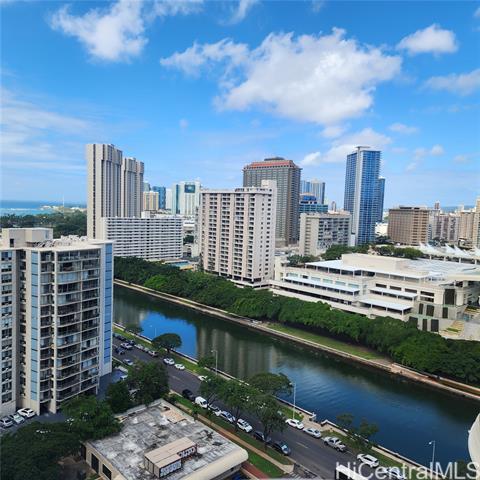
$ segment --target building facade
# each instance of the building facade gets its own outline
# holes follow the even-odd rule
[[[379,223],[383,222],[384,201],[385,185],[385,178],[383,177],[379,177],[377,187],[377,198],[376,200],[378,211],[376,222]]]
[[[161,210],[165,210],[166,208],[166,187],[162,186],[153,186],[151,191],[157,192],[159,195],[159,209]]]
[[[201,203],[198,216],[198,241],[201,266],[205,271],[212,272],[229,279],[240,285],[259,287],[266,286],[273,275],[275,239],[276,189],[274,182],[263,181],[263,187],[246,187],[233,190],[203,190],[201,194]]]
[[[315,196],[318,203],[323,205],[325,202],[325,183],[315,179],[309,181],[305,180],[301,180],[300,185],[300,194],[309,194]]]
[[[146,191],[148,192],[143,192],[143,211],[158,211],[159,209],[159,193],[154,191]]]
[[[122,158],[122,151],[118,149],[113,145],[105,144],[87,144],[86,148],[87,170],[87,236],[95,239],[100,228],[100,219],[104,217],[122,216],[121,199]]]
[[[480,341],[480,313],[478,309],[480,290],[480,266],[472,264],[430,259],[413,260],[375,255],[345,254],[338,260],[314,262],[308,263],[303,267],[289,267],[286,258],[276,258],[275,278],[272,282],[272,287],[276,293],[294,297],[309,301],[321,301],[341,310],[363,314],[371,318],[377,316],[387,316],[405,321],[415,321],[420,329],[438,333],[447,338]]]
[[[136,257],[154,261],[177,259],[182,258],[183,246],[183,232],[182,217],[170,215],[156,215],[150,218],[102,218],[102,225],[101,238],[113,242],[113,251],[115,256],[126,257]]]
[[[177,214],[187,216],[195,216],[198,207],[200,203],[200,197],[201,185],[199,181],[193,181],[189,182],[183,181],[173,185],[172,188],[171,211],[172,214]]]
[[[299,217],[303,213],[328,213],[328,205],[324,204],[318,202],[317,198],[313,195],[307,194],[301,194],[299,204]]]
[[[121,217],[140,217],[142,209],[143,195],[143,191],[144,163],[138,161],[134,158],[123,158],[122,162],[121,177]]]
[[[57,412],[63,402],[82,393],[98,393],[100,376],[111,372],[112,364],[113,254],[111,243],[79,237],[65,237],[53,239],[52,229],[35,228],[31,229],[3,229],[1,250],[2,266],[2,333],[6,335],[2,345],[2,369],[6,384],[1,397],[0,414],[12,413],[17,408],[24,407],[31,408],[38,413]],[[4,309],[3,298],[7,301]]]
[[[298,242],[299,216],[299,206],[300,184],[301,169],[292,160],[288,160],[278,157],[273,158],[268,158],[261,162],[254,162],[244,167],[243,172],[243,187],[261,187],[263,180],[272,180],[276,182],[277,190],[276,223],[276,245],[283,246]]]
[[[406,245],[419,245],[423,243],[428,243],[430,210],[426,207],[421,206],[417,207],[400,206],[397,208],[389,209],[387,236],[395,243]]]
[[[300,215],[300,228],[299,255],[311,255],[316,256],[320,255],[327,249],[333,245],[343,245],[347,246],[350,238],[350,228],[351,215],[347,212],[332,212],[328,213],[304,213]]]
[[[352,214],[351,229],[352,227],[350,245],[358,245],[375,242],[375,223],[377,222],[379,209],[378,201],[379,195],[379,177],[381,156],[381,152],[376,150],[372,150],[367,147],[357,147],[355,152],[347,156],[345,184],[344,209]]]

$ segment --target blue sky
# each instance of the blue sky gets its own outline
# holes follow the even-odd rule
[[[437,199],[444,205],[472,204],[480,191],[480,3],[471,2],[342,2],[338,1],[268,2],[245,0],[238,2],[147,2],[122,0],[113,2],[37,2],[6,0],[1,1],[2,157],[2,199],[85,201],[85,142],[115,143],[127,155],[145,161],[146,179],[153,185],[171,185],[174,181],[200,179],[206,187],[233,187],[241,185],[243,164],[274,155],[290,158],[303,167],[302,177],[326,180],[326,197],[343,205],[345,155],[356,144],[375,146],[383,151],[382,173],[386,178],[385,206],[404,204],[433,204]]]

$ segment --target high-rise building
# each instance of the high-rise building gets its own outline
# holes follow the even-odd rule
[[[278,157],[273,158],[266,158],[264,161],[254,162],[248,165],[243,168],[243,187],[261,187],[263,180],[276,180],[277,190],[276,229],[276,243],[279,247],[294,243],[298,241],[299,216],[299,202],[301,169],[292,160],[288,160]]]
[[[170,215],[159,215],[151,216],[145,211],[143,218],[102,218],[101,238],[114,242],[114,255],[124,257],[136,257],[154,261],[181,258],[183,253],[183,232],[182,217]],[[157,192],[144,192],[148,194]]]
[[[151,187],[149,182],[144,181],[143,184],[143,191],[147,191],[147,192],[151,190]]]
[[[96,238],[98,232],[100,227],[100,219],[103,217],[110,217],[121,216],[121,199],[122,151],[118,149],[113,145],[105,144],[88,144],[86,147],[87,169],[87,234],[89,238]]]
[[[457,243],[459,238],[460,214],[455,212],[445,213],[437,210],[434,215],[430,219],[432,223],[431,226],[431,235],[433,240],[444,241],[451,243]]]
[[[261,187],[246,187],[233,190],[202,190],[198,218],[198,240],[201,265],[205,271],[214,272],[239,284],[256,287],[266,286],[273,275],[276,204],[276,189],[275,182],[263,180]]]
[[[328,205],[319,203],[314,195],[308,194],[300,194],[299,211],[299,216],[303,213],[324,213],[328,212]]]
[[[317,256],[333,245],[343,245],[347,246],[350,238],[350,227],[351,215],[347,212],[331,212],[327,213],[304,213],[300,215],[300,228],[299,255],[312,255]]]
[[[427,207],[418,207],[400,206],[396,208],[389,209],[387,236],[394,242],[405,245],[416,245],[428,243],[428,238],[430,211]]]
[[[378,216],[378,184],[380,168],[381,152],[376,150],[372,150],[368,147],[357,147],[355,152],[347,156],[345,184],[344,209],[352,214],[351,228],[352,228],[350,243],[352,245],[357,245],[374,242],[375,238],[375,226]]]
[[[0,415],[9,414],[21,407],[31,408],[38,413],[56,412],[64,401],[81,394],[98,393],[100,376],[111,372],[112,366],[113,255],[111,242],[102,241],[72,236],[53,240],[53,230],[42,228],[2,229],[1,254],[2,337],[1,347],[2,383],[0,402]]]
[[[125,157],[122,162],[121,179],[121,217],[140,217],[142,209],[143,195],[143,189],[144,163],[138,161],[134,158]]]
[[[377,187],[377,197],[376,201],[378,210],[376,222],[381,223],[383,220],[384,201],[385,183],[385,178],[383,177],[379,177]]]
[[[159,195],[159,209],[162,210],[166,209],[166,187],[162,186],[153,186],[151,191],[157,192]]]
[[[186,216],[194,216],[200,203],[200,195],[201,185],[199,181],[182,181],[172,185],[172,201],[171,212],[174,214],[178,214]]]
[[[171,213],[172,209],[172,189],[170,188],[166,188],[165,195],[165,209],[170,211]]]
[[[310,194],[315,196],[319,204],[325,204],[325,183],[315,179],[307,181],[308,180],[301,180],[300,193],[303,194]]]
[[[159,209],[159,193],[154,191],[145,191],[147,192],[143,192],[143,211],[158,211]]]

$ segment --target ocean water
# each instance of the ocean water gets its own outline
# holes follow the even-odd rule
[[[62,206],[62,202],[42,201],[29,201],[7,200],[0,200],[0,215],[5,215],[12,214],[21,215],[50,214],[56,211],[52,208],[43,208],[47,206],[53,207],[54,206]],[[85,204],[80,203],[65,203],[65,207],[76,207],[85,208]]]

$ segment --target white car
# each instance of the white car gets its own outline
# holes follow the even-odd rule
[[[167,358],[169,357],[163,359],[164,364],[171,366],[175,365],[175,361],[171,358]]]
[[[208,404],[206,399],[200,396],[197,396],[195,399],[195,404],[196,404],[203,408],[208,408]]]
[[[379,464],[378,459],[371,455],[368,455],[364,453],[359,453],[357,456],[357,460],[365,465],[367,465],[372,468],[377,468]]]
[[[406,480],[406,476],[405,476],[400,468],[396,467],[379,467],[376,471],[378,475],[379,478],[387,478],[393,480]]]
[[[371,467],[372,468],[376,468],[379,466],[379,462],[377,458],[373,457],[372,455],[364,454],[358,454],[357,456],[357,460],[361,463]]]
[[[205,381],[208,377],[204,375],[200,375],[197,377],[201,380],[199,381]]]
[[[321,433],[318,429],[312,428],[311,427],[303,430],[305,433],[315,438],[321,438],[322,434]]]
[[[124,359],[124,363],[128,366],[133,366],[134,364],[134,362],[132,360],[128,359]]]
[[[235,418],[230,412],[226,411],[222,411],[220,414],[220,417],[232,424],[234,424],[236,420]]]
[[[239,428],[247,433],[250,433],[253,429],[253,427],[246,421],[242,419],[237,420],[237,424]]]
[[[294,419],[288,419],[284,422],[291,426],[300,430],[303,430],[304,428],[304,427],[303,423],[298,420]]]
[[[25,418],[31,418],[35,416],[37,416],[36,415],[35,411],[29,408],[22,408],[17,411],[17,415],[18,414]]]
[[[183,364],[177,363],[176,365],[175,363],[175,368],[178,370],[185,370],[185,366]]]
[[[17,413],[13,413],[15,414],[9,415],[9,416],[14,423],[17,424],[21,424],[21,423],[25,422],[25,418]]]

